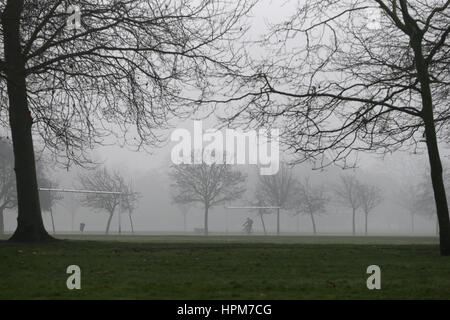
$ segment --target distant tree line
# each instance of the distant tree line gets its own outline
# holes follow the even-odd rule
[[[308,176],[300,180],[295,174],[293,168],[283,162],[277,174],[273,175],[259,175],[253,201],[249,201],[250,207],[255,207],[265,234],[267,233],[264,215],[270,214],[274,211],[263,207],[279,207],[282,212],[286,212],[296,215],[305,215],[310,218],[313,233],[318,234],[317,216],[326,214],[329,203],[333,200],[345,207],[351,208],[352,218],[352,233],[356,235],[356,226],[355,219],[358,209],[365,215],[365,234],[368,234],[369,215],[383,200],[381,189],[376,186],[359,181],[354,175],[347,174],[340,177],[339,183],[328,189],[323,185],[314,185]],[[208,235],[208,215],[210,207],[224,203],[230,203],[241,198],[246,190],[246,176],[226,163],[209,165],[204,162],[196,165],[173,165],[170,174],[172,190],[172,197],[175,203],[182,206],[181,210],[185,213],[188,206],[197,203],[203,204],[204,209],[204,234]]]

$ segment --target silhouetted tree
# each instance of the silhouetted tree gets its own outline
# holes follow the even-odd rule
[[[134,234],[134,227],[132,218],[132,214],[135,210],[137,206],[139,200],[141,196],[140,193],[136,192],[134,189],[132,182],[131,181],[127,183],[129,184],[124,184],[121,188],[122,192],[124,192],[121,199],[121,208],[128,213],[132,233]]]
[[[415,186],[415,199],[413,199],[413,203],[415,207],[417,214],[428,219],[433,219],[436,223],[435,229],[437,236],[439,233],[439,225],[438,220],[436,217],[436,208],[434,204],[434,200],[432,184],[429,177],[425,175],[421,175],[421,180]],[[450,180],[450,175],[448,171],[444,171],[444,179],[447,183],[446,186],[446,194],[448,198],[450,195],[448,188]]]
[[[89,191],[120,192],[126,192],[128,191],[125,184],[124,179],[118,171],[111,172],[105,168],[101,168],[92,172],[90,171],[79,175],[79,182],[81,187]],[[110,224],[116,208],[120,209],[119,206],[123,197],[121,194],[111,193],[112,194],[98,193],[85,193],[81,199],[81,203],[83,206],[93,208],[94,210],[101,211],[106,210],[108,214],[106,229],[105,233],[109,234]]]
[[[323,186],[312,186],[309,180],[309,178],[305,178],[303,182],[299,183],[299,185],[296,204],[295,207],[297,214],[307,214],[311,219],[314,234],[317,234],[315,215],[326,213],[326,206],[329,200],[326,195],[325,190]]]
[[[347,174],[349,175],[342,175],[340,179],[340,183],[333,189],[335,193],[339,202],[346,207],[352,209],[352,234],[355,235],[356,233],[356,225],[355,221],[356,215],[356,211],[360,208],[362,204],[359,195],[359,189],[361,185],[355,176]]]
[[[422,208],[422,204],[418,203],[421,201],[421,187],[416,183],[411,182],[405,184],[398,188],[395,197],[395,202],[401,207],[407,211],[410,217],[411,221],[411,232],[414,232],[415,226],[415,216],[420,215]],[[431,210],[431,214],[435,214],[435,210]],[[433,206],[433,196],[430,200]]]
[[[271,27],[270,31],[258,45],[264,46],[268,54],[243,68],[241,73],[231,74],[219,84],[231,83],[231,86],[210,88],[216,95],[200,102],[211,104],[211,102],[225,103],[233,101],[235,107],[227,118],[229,122],[237,122],[256,127],[281,126],[284,132],[281,138],[287,148],[298,156],[297,163],[306,159],[319,159],[321,166],[337,162],[345,165],[353,165],[359,151],[390,152],[400,149],[426,147],[430,166],[434,198],[440,229],[440,250],[442,255],[450,255],[450,225],[447,199],[442,174],[443,170],[437,139],[448,140],[450,112],[448,106],[450,94],[450,54],[450,2],[446,0],[407,1],[369,0],[342,1],[322,0],[306,0],[300,2],[290,17]],[[379,18],[374,21],[366,19],[371,10],[379,13]]]
[[[239,171],[233,170],[231,166],[227,164],[214,164],[208,165],[203,162],[200,164],[187,164],[173,165],[170,174],[172,181],[173,198],[176,203],[193,203],[198,202],[204,205],[204,234],[208,236],[208,214],[211,207],[234,200],[238,199],[243,196],[245,189],[243,184],[247,177]]]
[[[365,236],[368,232],[368,217],[369,213],[381,203],[383,199],[381,189],[377,187],[366,184],[360,184],[358,192],[359,199],[361,206],[365,216]]]
[[[280,209],[289,210],[293,208],[296,195],[298,182],[294,175],[293,170],[285,163],[280,163],[279,171],[273,175],[258,175],[259,178],[256,191],[256,196],[257,201],[265,206],[274,207],[280,207]],[[277,213],[277,234],[280,234],[280,223],[279,210]]]
[[[82,12],[79,26],[75,22],[76,13],[66,13],[73,0],[6,0],[0,2],[2,57],[0,61],[0,97],[3,102],[1,111],[3,118],[8,117],[13,144],[18,200],[18,226],[11,240],[20,241],[40,241],[51,240],[43,225],[38,193],[34,149],[32,135],[39,135],[46,146],[57,154],[77,162],[85,160],[84,149],[90,148],[111,133],[125,143],[141,148],[146,144],[155,144],[161,140],[153,129],[164,127],[169,115],[182,113],[182,97],[195,91],[200,97],[209,89],[209,76],[227,72],[238,58],[228,44],[241,36],[247,28],[239,22],[252,5],[244,0],[234,2],[202,0],[198,1],[134,0],[125,1],[77,0],[76,4]]]

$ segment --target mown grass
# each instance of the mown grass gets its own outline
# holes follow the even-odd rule
[[[450,299],[450,257],[440,257],[435,238],[391,238],[375,237],[371,238],[355,237],[340,238],[332,237],[196,237],[177,236],[173,237],[153,236],[130,237],[122,236],[118,242],[115,237],[91,236],[91,240],[70,240],[44,244],[17,244],[0,241],[0,299],[7,299]],[[373,264],[380,265],[382,273],[382,290],[368,290],[366,286],[366,267]],[[66,286],[66,267],[73,264],[81,266],[81,290],[68,290]]]

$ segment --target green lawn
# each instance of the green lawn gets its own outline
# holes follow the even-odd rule
[[[92,236],[63,236],[72,240],[39,245],[27,244],[16,244],[0,241],[0,299],[218,299],[387,299],[406,299],[417,298],[450,299],[450,257],[439,257],[437,238],[373,237],[265,237],[214,236],[206,238],[198,236]],[[382,289],[370,291],[366,287],[366,267],[373,264],[380,265],[382,273]],[[79,265],[82,271],[81,282],[82,289],[70,291],[66,287],[66,267],[73,264]]]

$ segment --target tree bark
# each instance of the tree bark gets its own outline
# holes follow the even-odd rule
[[[108,219],[106,229],[105,234],[108,234],[109,232],[111,222],[113,215],[113,213],[110,213]]]
[[[207,236],[208,234],[208,215],[209,205],[207,204],[205,204],[204,222],[204,235]]]
[[[411,44],[414,51],[414,55],[416,64],[416,68],[421,88],[422,110],[422,117],[424,122],[426,142],[431,172],[431,177],[434,194],[436,209],[440,230],[440,254],[446,256],[450,255],[450,224],[447,199],[443,178],[443,171],[440,156],[434,120],[432,95],[430,85],[430,77],[427,64],[422,51],[422,36],[416,32],[411,35]]]
[[[315,222],[314,215],[311,211],[310,213],[311,220],[312,222],[313,229],[313,233],[315,236],[317,232],[316,231],[316,226]]]
[[[5,61],[5,72],[7,79],[7,85],[9,104],[9,118],[13,144],[14,160],[17,190],[18,208],[17,228],[10,239],[11,241],[28,242],[48,241],[53,239],[44,228],[40,206],[37,183],[34,151],[31,128],[32,120],[28,107],[26,84],[25,63],[20,44],[20,23],[24,0],[8,0],[1,18],[4,36],[3,40]]]
[[[440,251],[441,255],[450,255],[450,225],[447,200],[442,174],[442,166],[439,154],[436,136],[434,129],[434,123],[428,125],[433,128],[427,130],[427,143],[430,162],[432,182],[433,186],[436,208],[439,226],[440,246]]]

